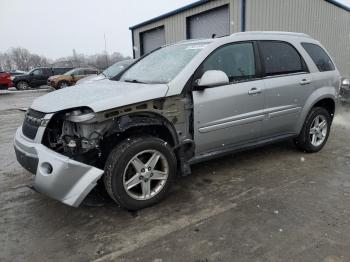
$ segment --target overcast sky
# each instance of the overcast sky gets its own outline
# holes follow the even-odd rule
[[[125,55],[132,55],[131,33],[128,28],[131,26],[185,5],[197,1],[194,0],[90,0],[0,0],[0,52],[3,52],[10,48],[19,46],[27,48],[33,53],[44,55],[53,59],[72,54],[72,49],[75,48],[77,52],[81,53],[92,54],[104,51],[104,33],[106,34],[107,44],[107,51],[112,52],[117,51]],[[340,1],[350,6],[350,0],[342,0]]]

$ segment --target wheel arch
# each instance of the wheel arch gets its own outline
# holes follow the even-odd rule
[[[336,109],[337,94],[334,87],[326,87],[318,89],[317,89],[307,100],[302,110],[301,115],[298,122],[296,130],[296,133],[299,134],[302,128],[306,118],[311,109],[315,107],[315,106],[319,106],[325,108],[330,114],[332,119],[332,121],[334,116]]]
[[[113,124],[109,131],[105,135],[103,140],[102,149],[107,156],[114,146],[119,143],[123,140],[128,138],[128,137],[140,135],[152,135],[160,138],[165,141],[171,145],[171,147],[176,147],[179,143],[179,139],[175,127],[168,119],[161,115],[157,113],[153,112],[139,112],[121,116],[115,119]]]

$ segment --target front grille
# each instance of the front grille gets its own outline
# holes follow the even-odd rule
[[[46,114],[32,109],[28,109],[27,113],[26,113],[24,121],[22,127],[22,131],[25,136],[31,139],[34,139],[37,133],[39,126],[40,128],[41,122],[42,120],[45,115]]]

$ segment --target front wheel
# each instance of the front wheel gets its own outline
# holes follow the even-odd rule
[[[104,183],[107,191],[111,198],[117,202],[122,207],[129,210],[138,210],[155,204],[161,201],[168,193],[176,175],[176,158],[170,146],[164,141],[155,137],[145,136],[143,137],[132,137],[122,142],[114,148],[108,157],[105,167]]]
[[[301,150],[306,152],[311,153],[317,152],[321,150],[327,142],[330,131],[331,123],[331,117],[329,113],[326,109],[320,107],[316,107],[311,110],[306,118],[303,128],[299,136],[295,139],[295,143],[297,147]]]
[[[60,89],[68,87],[69,85],[67,81],[60,81],[57,85],[57,89]]]
[[[25,81],[21,81],[17,83],[16,88],[16,89],[21,90],[26,90],[30,88],[29,84]]]

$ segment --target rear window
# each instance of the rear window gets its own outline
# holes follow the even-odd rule
[[[305,68],[303,61],[300,55],[294,47],[288,43],[284,42],[274,41],[261,41],[259,43],[266,75],[270,76],[273,75],[280,75],[308,71]]]
[[[320,72],[331,71],[335,70],[335,67],[330,58],[324,50],[319,46],[315,44],[309,43],[303,43],[301,44],[306,51],[310,56]]]

